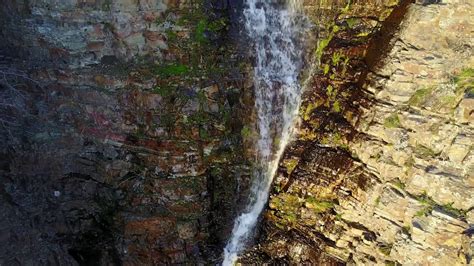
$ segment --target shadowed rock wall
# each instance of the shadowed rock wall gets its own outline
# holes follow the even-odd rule
[[[231,26],[229,6],[199,1],[52,1],[8,1],[2,5],[0,20],[1,51],[0,62],[0,96],[1,146],[0,192],[2,206],[0,264],[75,265],[108,264],[145,265],[217,262],[233,220],[233,212],[248,179],[248,164],[244,156],[241,132],[248,109],[241,107],[251,104],[251,93],[238,57],[229,38]]]
[[[2,28],[2,36],[6,41],[2,42],[2,46],[8,45],[13,48],[21,55],[39,61],[47,61],[76,68],[99,63],[103,60],[108,61],[118,60],[125,61],[144,55],[162,56],[167,47],[163,34],[166,29],[160,27],[155,23],[157,19],[163,17],[166,10],[180,7],[179,1],[168,3],[160,0],[152,1],[120,1],[98,0],[96,1],[7,1],[3,5],[2,10],[5,14],[2,19],[6,26]]]

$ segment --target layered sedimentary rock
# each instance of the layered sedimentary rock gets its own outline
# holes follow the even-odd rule
[[[30,264],[69,265],[90,263],[140,265],[210,262],[218,260],[223,243],[226,239],[240,191],[244,191],[248,168],[242,147],[242,122],[248,111],[241,106],[251,104],[248,94],[249,89],[233,56],[232,42],[227,39],[230,23],[224,5],[205,5],[201,2],[169,1],[8,1],[2,5],[0,22],[1,44],[0,71],[2,100],[1,108],[1,201],[2,207],[0,265]]]
[[[474,222],[471,212],[474,205],[474,155],[472,151],[473,139],[473,88],[474,46],[474,19],[469,14],[474,12],[474,5],[465,1],[444,1],[443,5],[412,6],[409,11],[385,64],[370,77],[375,82],[368,87],[378,104],[365,112],[358,129],[368,135],[368,139],[355,143],[352,149],[366,166],[380,177],[382,184],[374,186],[363,204],[350,217],[360,216],[355,213],[373,213],[375,218],[355,218],[359,222],[380,233],[380,241],[393,248],[386,255],[393,260],[403,264],[411,263],[422,264],[465,264],[470,262],[472,254],[472,235],[469,231]],[[402,234],[399,228],[405,228]]]
[[[258,257],[263,261],[298,263],[345,264],[395,264],[464,265],[470,263],[473,251],[472,230],[473,184],[472,121],[473,55],[474,21],[470,15],[474,10],[473,4],[466,1],[445,1],[437,4],[429,2],[416,4],[406,1],[387,3],[356,3],[332,11],[334,22],[326,26],[315,52],[321,63],[307,92],[301,112],[301,122],[298,138],[287,150],[274,183],[274,187],[262,225],[262,235],[257,244],[241,261],[249,262]]]
[[[89,65],[94,65],[103,61],[121,60],[127,61],[137,56],[152,54],[164,53],[167,49],[166,41],[163,35],[163,30],[156,22],[157,18],[164,17],[166,10],[180,7],[179,2],[173,3],[167,3],[163,1],[107,1],[76,1],[7,1],[2,8],[5,13],[15,12],[16,16],[6,16],[2,18],[7,26],[2,29],[3,36],[8,39],[8,43],[18,48],[24,48],[17,51],[22,55],[28,56],[39,61],[53,60],[58,64],[64,64],[76,68]]]

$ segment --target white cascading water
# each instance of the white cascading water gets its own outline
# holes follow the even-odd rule
[[[233,265],[251,237],[258,221],[259,216],[267,203],[270,187],[278,166],[279,160],[287,144],[291,139],[301,100],[301,88],[298,79],[302,64],[302,56],[301,37],[304,31],[302,8],[302,0],[247,0],[243,11],[246,30],[255,50],[254,84],[255,92],[255,103],[257,115],[257,129],[259,136],[256,142],[256,157],[250,193],[248,203],[242,213],[236,218],[231,236],[224,250],[224,258],[223,265]]]

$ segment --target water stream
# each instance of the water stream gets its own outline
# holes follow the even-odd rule
[[[301,88],[298,77],[302,67],[302,39],[304,28],[302,9],[302,0],[246,0],[243,15],[246,31],[252,44],[255,59],[254,74],[255,104],[257,116],[256,127],[258,134],[258,138],[255,144],[256,155],[251,187],[247,205],[235,221],[232,234],[224,250],[224,258],[223,265],[233,265],[251,238],[259,217],[267,202],[271,183],[277,169],[280,158],[287,144],[291,139],[301,100]]]

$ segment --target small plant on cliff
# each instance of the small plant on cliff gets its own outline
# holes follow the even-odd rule
[[[466,215],[467,215],[467,211],[458,209],[453,207],[453,203],[451,203],[443,205],[438,204],[430,197],[425,192],[421,195],[416,197],[416,198],[420,204],[421,203],[424,207],[415,214],[415,217],[421,217],[426,216],[434,210],[442,211],[454,217],[459,218],[465,219]]]
[[[308,209],[312,209],[313,210],[317,213],[322,213],[327,211],[333,208],[335,204],[333,203],[335,202],[324,200],[319,200],[313,197],[309,196],[310,197],[307,197],[305,201],[305,205]]]
[[[247,138],[251,137],[252,133],[252,131],[250,127],[246,126],[244,126],[241,130],[241,135],[243,138]]]
[[[336,52],[332,54],[332,59],[331,57],[332,65],[334,66],[338,66],[340,62],[343,57],[342,53]]]
[[[326,38],[321,38],[323,39],[318,40],[315,52],[315,56],[318,62],[321,63],[321,59],[324,52],[327,47],[331,41],[334,37],[336,33],[340,30],[339,26],[332,24],[333,25],[329,25],[328,27],[330,30]]]
[[[415,154],[416,154],[421,157],[434,157],[438,155],[438,153],[437,153],[428,147],[425,146],[420,144],[417,144],[414,149]]]
[[[287,159],[283,161],[283,163],[287,171],[287,175],[288,174],[290,175],[294,170],[298,164],[299,161],[296,159]]]
[[[420,210],[415,213],[415,217],[422,217],[426,216],[431,213],[431,211],[434,209],[430,207],[426,207]]]
[[[351,29],[355,27],[353,26],[356,26],[359,22],[360,24],[360,19],[356,18],[349,18],[346,20],[347,26]]]
[[[343,219],[343,217],[344,213],[338,213],[337,215],[336,213],[335,220],[340,221],[344,220]]]
[[[448,204],[442,205],[440,206],[441,210],[442,210],[447,213],[451,215],[452,216],[459,218],[465,218],[467,214],[467,211],[458,209],[453,207],[454,202],[453,204],[453,202]]]
[[[310,121],[314,110],[318,109],[317,108],[325,103],[325,100],[323,99],[318,99],[303,105],[300,110],[300,114],[303,118],[304,121],[314,122],[312,121]]]
[[[336,96],[336,93],[333,86],[332,85],[328,85],[328,87],[326,89],[326,93],[328,97],[333,98]]]
[[[427,99],[432,93],[434,89],[433,87],[428,87],[430,88],[423,88],[416,91],[409,100],[408,103],[409,105],[414,106],[421,106]]]
[[[312,112],[316,109],[317,105],[313,104],[314,103],[309,103],[306,107],[306,108],[303,115],[303,120],[306,121],[310,120]]]
[[[337,113],[341,112],[341,107],[340,102],[336,100],[333,104],[332,111]]]
[[[413,157],[414,156],[411,156],[405,161],[404,166],[407,167],[409,169],[410,169],[415,165],[415,161]]]
[[[207,41],[206,35],[205,34],[207,27],[207,20],[205,19],[200,19],[196,27],[195,34],[195,38],[199,43],[203,43]]]
[[[394,113],[387,117],[384,121],[384,126],[388,128],[396,128],[400,127],[401,124],[399,119],[398,114]]]
[[[411,235],[411,227],[408,225],[406,225],[401,228],[402,233],[404,233],[406,235]]]
[[[459,93],[463,93],[474,94],[474,68],[466,68],[461,70],[461,72],[457,75],[453,77],[453,81],[456,85],[457,89],[456,90],[457,94]]]
[[[330,70],[330,66],[327,64],[325,64],[323,68],[323,74],[326,75],[328,74]]]
[[[270,199],[269,207],[273,210],[275,210],[275,212],[280,219],[278,219],[277,224],[279,223],[282,226],[290,226],[290,227],[298,221],[298,216],[299,210],[303,203],[303,200],[298,196],[293,194],[285,193],[280,193],[279,195]]]
[[[394,184],[396,187],[402,190],[404,190],[406,185],[401,181],[398,179],[397,179]]]
[[[391,252],[393,245],[391,244],[381,244],[379,247],[379,249],[384,255],[389,256]]]
[[[421,217],[426,216],[431,213],[436,205],[436,203],[428,196],[426,192],[423,192],[422,194],[416,197],[417,201],[422,205],[423,205],[423,208],[416,212],[415,217]]]

